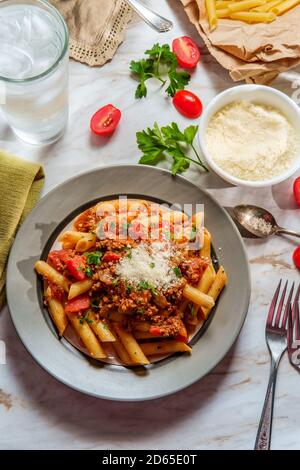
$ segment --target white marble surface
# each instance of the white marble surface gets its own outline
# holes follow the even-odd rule
[[[26,351],[17,336],[5,307],[0,315],[0,338],[7,343],[7,364],[0,367],[0,449],[7,449],[129,449],[252,449],[265,392],[269,369],[269,359],[264,338],[265,311],[279,277],[299,281],[299,273],[294,269],[291,256],[297,241],[279,238],[266,241],[245,241],[251,265],[252,281],[252,294],[250,310],[240,337],[231,351],[213,372],[197,384],[173,396],[148,403],[124,403],[108,402],[82,395],[60,384],[37,365]],[[192,78],[191,87],[199,94],[205,106],[218,92],[234,85],[226,72],[211,58],[176,0],[148,2],[175,21],[175,30],[161,37],[135,18],[129,26],[125,40],[112,62],[97,70],[71,61],[70,72],[71,76],[70,93],[71,112],[69,130],[58,143],[46,149],[38,150],[17,141],[8,128],[0,121],[0,146],[30,160],[39,162],[44,166],[46,174],[45,193],[67,178],[86,170],[113,163],[137,162],[139,155],[135,141],[135,132],[157,120],[161,125],[173,120],[186,124],[160,92],[153,87],[147,100],[138,102],[133,98],[135,85],[128,72],[129,60],[140,57],[144,51],[156,41],[169,41],[174,37],[184,34],[192,35],[202,47],[202,61]],[[273,188],[262,190],[248,190],[230,187],[210,175],[204,177],[196,170],[190,170],[186,175],[193,181],[208,188],[221,204],[228,205],[246,202],[263,205],[274,212],[281,224],[299,231],[299,211],[294,204],[291,191],[292,179]],[[280,367],[276,397],[272,448],[277,449],[300,449],[300,414],[299,399],[300,377],[284,357]],[[108,102],[112,102],[123,110],[123,119],[117,133],[107,142],[91,137],[89,129],[89,119],[93,112]],[[291,96],[294,91],[290,80],[297,79],[300,88],[299,74],[295,71],[279,78],[274,85]]]

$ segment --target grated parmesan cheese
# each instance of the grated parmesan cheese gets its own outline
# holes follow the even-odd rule
[[[240,179],[256,181],[270,179],[282,173],[290,167],[296,157],[298,142],[295,130],[285,116],[279,112],[276,108],[244,101],[236,101],[223,108],[212,117],[208,125],[205,136],[205,142],[209,153],[217,165],[228,173]]]
[[[261,232],[265,235],[266,235],[270,234],[273,228],[272,224],[261,217],[252,217],[251,220],[251,224],[255,230],[257,230]]]
[[[174,251],[169,243],[156,241],[149,245],[142,243],[132,249],[129,256],[124,257],[119,263],[116,269],[116,273],[120,278],[125,280],[134,285],[138,285],[142,281],[146,282],[153,287],[165,290],[178,283],[178,279],[170,263],[170,259],[175,255]]]

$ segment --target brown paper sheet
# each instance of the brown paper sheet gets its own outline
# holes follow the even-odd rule
[[[223,67],[228,70],[231,77],[234,81],[244,80],[248,83],[270,83],[278,74],[298,65],[300,61],[300,5],[281,16],[271,23],[249,24],[239,21],[223,19],[218,21],[218,26],[214,31],[210,31],[205,6],[205,0],[179,0],[181,1],[190,20],[196,27],[210,52]]]

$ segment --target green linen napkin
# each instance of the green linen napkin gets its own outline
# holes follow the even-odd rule
[[[17,230],[19,226],[37,202],[44,182],[44,173],[41,165],[22,160],[0,149],[0,310],[3,305],[5,300],[5,279],[7,258]]]

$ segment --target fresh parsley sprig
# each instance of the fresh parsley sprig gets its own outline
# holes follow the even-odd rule
[[[143,154],[139,161],[140,164],[151,165],[155,165],[169,156],[173,158],[172,169],[171,167],[173,175],[186,171],[189,167],[191,162],[195,163],[203,169],[208,171],[207,167],[203,163],[194,145],[194,140],[198,130],[198,126],[191,125],[182,131],[178,127],[177,123],[173,122],[169,125],[160,128],[156,121],[153,127],[136,133],[138,149],[139,148]],[[189,157],[187,154],[189,148],[193,149],[196,159]]]
[[[147,90],[146,81],[150,78],[155,78],[159,80],[164,87],[168,81],[168,85],[165,91],[170,96],[174,96],[177,90],[183,90],[190,80],[190,74],[185,71],[181,71],[177,70],[178,66],[178,62],[175,54],[170,50],[170,46],[167,44],[161,45],[156,42],[153,47],[145,52],[146,58],[144,58],[139,61],[131,61],[130,66],[131,72],[140,80],[134,96],[139,99],[147,96]]]

